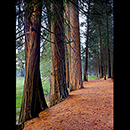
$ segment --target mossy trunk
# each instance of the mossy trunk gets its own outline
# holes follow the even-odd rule
[[[25,53],[26,67],[26,71],[24,85],[23,95],[21,109],[19,119],[19,123],[20,123],[35,117],[38,116],[39,112],[40,112],[47,108],[47,105],[44,96],[41,82],[39,66],[40,60],[40,26],[41,6],[38,0],[34,1],[31,1],[32,6],[29,8],[27,7],[25,11],[25,25],[24,23],[25,31]],[[27,4],[28,6],[29,4],[30,3],[24,2],[25,8]],[[36,4],[39,4],[39,7],[38,5],[36,9]]]

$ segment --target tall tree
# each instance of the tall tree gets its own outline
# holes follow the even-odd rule
[[[66,37],[67,47],[66,48],[67,52],[67,56],[66,60],[67,58],[66,62],[67,60],[66,65],[66,69],[69,69],[65,71],[68,73],[66,73],[67,77],[66,75],[67,79],[66,80],[68,84],[68,88],[69,92],[71,88],[70,89],[71,84],[70,86],[71,77],[70,79],[71,75],[71,43],[70,45],[71,41],[70,28],[70,1],[69,0],[65,0],[65,5],[66,9],[65,14],[67,26],[66,24],[67,28],[66,26]]]
[[[109,42],[109,33],[108,29],[109,29],[108,16],[107,5],[107,1],[106,4],[106,20],[107,34],[107,46],[108,60],[108,78],[111,78],[111,65],[110,62],[111,64],[110,59],[110,55]]]
[[[88,2],[88,11],[87,24],[87,33],[86,46],[86,51],[85,60],[84,73],[84,81],[88,81],[87,66],[88,68],[88,45],[89,31],[89,16],[90,4],[90,0]]]
[[[103,57],[102,52],[102,43],[101,30],[101,25],[99,23],[99,34],[100,46],[100,78],[103,78],[103,60],[102,55]]]
[[[51,76],[50,93],[49,99],[50,101],[50,106],[52,106],[56,104],[62,100],[63,100],[67,97],[68,93],[66,85],[66,78],[65,61],[65,54],[64,43],[65,39],[64,32],[64,21],[63,4],[63,0],[55,0],[52,2],[54,2],[52,6],[52,20],[51,31],[53,32],[51,36],[51,47],[52,51],[51,66]]]
[[[71,82],[72,90],[74,90],[82,87],[82,76],[81,67],[80,46],[80,40],[79,25],[79,19],[78,4],[78,0],[71,0],[71,7],[70,16],[71,32],[71,37],[72,41],[71,46]]]
[[[41,82],[39,66],[40,60],[40,33],[41,15],[41,9],[42,5],[40,1],[41,0],[31,0],[29,1],[24,1],[25,13],[24,18],[24,22],[25,40],[25,51],[26,71],[24,85],[23,95],[21,109],[19,119],[19,124],[20,122],[24,122],[27,120],[35,117],[38,116],[39,113],[47,108],[47,105],[44,96]]]

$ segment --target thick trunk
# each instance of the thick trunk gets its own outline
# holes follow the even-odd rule
[[[78,5],[78,0],[72,0],[71,3],[70,24],[71,22],[71,37],[72,41],[71,46],[71,82],[72,90],[78,89],[82,87],[82,79],[81,64],[80,49],[80,41],[79,26],[79,13],[76,5]],[[76,4],[73,4],[74,3]]]
[[[55,17],[54,17],[51,29],[54,34],[52,34],[51,39],[51,41],[55,43],[52,43],[51,44],[52,53],[51,66],[51,77],[50,92],[50,96],[49,98],[50,102],[50,106],[52,106],[63,100],[67,97],[68,93],[66,85],[66,78],[65,61],[65,55],[64,42],[65,38],[64,33],[64,29],[63,12],[63,1],[61,0],[57,1],[55,0],[52,8],[52,12],[53,12]]]
[[[30,9],[26,8],[25,13],[25,53],[26,67],[26,71],[24,85],[23,95],[21,109],[19,119],[19,123],[21,122],[25,122],[25,121],[35,117],[38,116],[39,112],[40,112],[47,108],[47,105],[44,96],[41,82],[39,66],[40,60],[40,15],[41,7],[34,7],[34,5],[39,3],[39,1],[31,1],[35,3],[33,3],[30,12]],[[28,3],[24,2],[25,7]],[[35,19],[34,21],[34,17],[35,15]]]

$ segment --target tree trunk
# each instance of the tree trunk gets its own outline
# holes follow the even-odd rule
[[[40,60],[40,31],[41,9],[41,5],[40,0],[35,0],[37,1],[31,1],[32,6],[30,8],[28,7],[29,3],[25,2],[24,3],[25,8],[26,6],[25,15],[25,25],[24,23],[25,31],[25,53],[26,67],[26,71],[24,85],[23,95],[21,109],[19,119],[19,123],[21,122],[25,122],[25,121],[35,117],[38,116],[39,113],[47,108],[47,105],[44,96],[41,82],[39,66]],[[40,5],[36,7],[37,4],[39,4]]]
[[[87,24],[87,35],[86,48],[86,55],[85,60],[84,73],[84,81],[88,81],[88,76],[87,72],[88,64],[88,45],[89,31],[89,16],[90,4],[90,0],[89,0],[88,7],[88,11]]]
[[[109,32],[108,27],[109,29],[108,21],[107,8],[107,3],[106,6],[106,19],[107,33],[107,45],[108,59],[108,78],[111,78],[111,65],[110,62],[111,64],[110,59],[110,55],[109,42]]]
[[[103,67],[102,54],[102,43],[101,32],[101,28],[99,24],[99,33],[100,45],[100,78],[103,78]]]
[[[65,61],[65,55],[64,42],[65,38],[64,33],[64,28],[63,11],[63,1],[61,0],[54,0],[54,3],[52,7],[52,11],[54,16],[52,20],[53,21],[51,29],[54,34],[52,34],[51,39],[53,43],[51,43],[52,54],[51,65],[51,76],[50,93],[49,99],[50,101],[50,107],[65,99],[67,97],[68,93],[66,85],[66,78]]]
[[[112,71],[112,79],[114,79],[114,44],[113,46],[113,58]]]
[[[95,63],[96,71],[96,75],[98,79],[98,60],[96,58],[96,65]]]
[[[104,80],[106,80],[106,66],[105,62],[106,64],[105,57],[104,55],[103,62],[103,68],[104,76]],[[104,49],[105,51],[105,48]],[[105,56],[105,53],[104,54]]]
[[[71,44],[70,40],[71,42],[70,31],[70,2],[67,0],[65,0],[66,4],[65,2],[66,12],[65,11],[66,17],[65,15],[67,24],[66,30],[66,34],[67,48],[66,47],[67,53],[67,60],[68,60],[66,64],[67,64],[66,68],[69,69],[65,71],[67,72],[66,75],[68,76],[65,76],[69,79],[68,80],[66,79],[67,84],[68,82],[68,91],[69,91],[72,89],[70,88],[71,86],[70,82],[71,80],[70,76],[71,78]]]
[[[78,0],[72,0],[71,3],[70,24],[71,22],[71,37],[72,41],[71,46],[71,82],[72,90],[78,89],[82,87],[82,79],[81,64],[80,49],[80,41],[79,26],[79,13],[76,5],[78,5]]]

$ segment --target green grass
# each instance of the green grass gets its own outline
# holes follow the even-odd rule
[[[50,84],[48,80],[47,80],[43,82],[42,81],[42,85],[44,93],[45,94],[49,93],[50,88]]]
[[[23,94],[24,82],[24,77],[16,77],[16,108],[21,107],[22,98]]]
[[[95,76],[88,76],[88,80],[92,80],[97,79],[99,78]]]
[[[17,109],[21,107],[22,99],[23,94],[24,82],[24,77],[16,77],[16,121],[19,117],[20,109]]]

